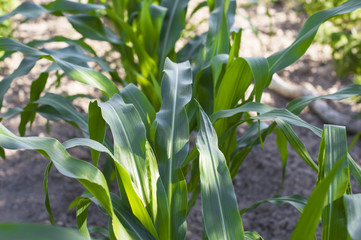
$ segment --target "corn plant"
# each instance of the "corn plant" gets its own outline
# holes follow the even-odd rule
[[[109,69],[102,59],[84,52],[94,53],[91,47],[80,39],[74,40],[63,37],[48,40],[69,42],[69,47],[61,49],[34,48],[47,41],[23,43],[7,38],[0,39],[0,49],[5,51],[5,58],[17,50],[26,56],[18,68],[0,82],[1,100],[14,79],[27,74],[41,57],[47,59],[53,64],[32,83],[29,103],[24,109],[12,108],[3,117],[10,117],[21,113],[20,133],[24,136],[26,124],[33,121],[37,112],[49,120],[64,120],[81,129],[85,139],[72,139],[62,144],[53,138],[17,137],[1,125],[0,146],[13,149],[34,149],[52,160],[46,171],[44,184],[47,195],[47,176],[53,164],[64,176],[75,178],[87,189],[77,201],[77,221],[80,233],[87,239],[91,238],[86,223],[88,206],[94,202],[110,219],[107,237],[114,239],[184,239],[186,228],[185,217],[201,192],[205,234],[210,239],[257,239],[257,233],[244,232],[231,179],[236,176],[238,169],[253,146],[263,143],[268,135],[276,129],[283,145],[289,142],[308,165],[319,174],[319,182],[307,203],[293,237],[295,239],[301,238],[300,232],[307,230],[313,236],[323,207],[328,211],[334,210],[333,201],[340,201],[344,193],[349,193],[345,196],[346,208],[336,204],[336,208],[344,214],[346,210],[350,219],[340,227],[348,228],[346,234],[354,239],[359,225],[354,223],[358,216],[348,212],[358,204],[357,197],[343,188],[346,177],[338,172],[349,171],[361,186],[361,169],[350,156],[345,157],[338,154],[327,157],[336,147],[330,147],[339,137],[334,140],[332,135],[335,130],[339,136],[343,130],[330,126],[326,127],[321,143],[319,165],[313,161],[303,144],[292,129],[291,125],[306,127],[321,137],[322,131],[300,119],[297,115],[312,101],[318,98],[338,100],[359,95],[361,91],[360,85],[349,86],[334,94],[318,97],[307,97],[295,100],[284,109],[275,109],[260,103],[263,91],[270,83],[272,75],[298,60],[308,48],[322,23],[333,16],[349,12],[361,7],[360,1],[352,0],[338,7],[318,13],[310,17],[291,46],[266,58],[240,58],[238,54],[242,32],[232,30],[235,1],[208,1],[211,14],[209,31],[193,39],[173,57],[179,61],[190,60],[191,64],[185,62],[176,64],[170,60],[165,60],[163,76],[159,70],[163,68],[162,59],[171,55],[167,49],[158,60],[158,68],[150,61],[134,61],[137,67],[125,65],[137,55],[144,53],[137,46],[154,51],[154,42],[145,42],[142,33],[148,31],[129,14],[134,8],[132,1],[112,2],[109,7],[91,4],[83,4],[62,0],[42,6],[26,3],[0,19],[4,20],[17,12],[32,18],[44,13],[66,16],[76,30],[85,37],[110,42],[115,49],[126,49],[124,54],[128,57],[123,63],[128,72],[126,82],[139,83],[141,90],[131,83],[119,90],[115,82],[123,82],[114,70]],[[90,103],[88,116],[77,111],[73,106],[70,99],[51,93],[42,94],[50,71],[61,71],[73,79],[101,90],[105,98]],[[97,168],[101,151],[107,153],[113,166],[121,196],[110,193],[108,185],[109,177]],[[92,164],[72,157],[65,149],[80,145],[92,148]],[[118,29],[118,36],[98,22],[103,9]],[[156,11],[150,1],[144,1],[139,16],[149,20]],[[322,216],[325,229],[333,228],[338,231],[333,222],[338,221],[339,216]],[[111,80],[101,73],[92,69],[87,64],[95,61],[114,78]],[[189,152],[189,132],[198,130],[196,146]],[[237,126],[245,122],[250,124],[248,131],[241,137],[237,137]],[[337,195],[326,194],[330,184],[338,189]],[[290,197],[268,201],[295,202],[298,198]],[[110,127],[114,143],[106,135],[106,126]],[[53,222],[49,200],[46,196],[46,207]],[[332,183],[333,179],[342,179],[342,187]],[[326,195],[331,206],[323,205]],[[261,121],[266,119],[274,120],[269,125]],[[247,97],[245,93],[249,87],[253,92]],[[149,74],[150,80],[145,81],[143,75]],[[25,226],[2,226],[7,229]],[[118,3],[125,3],[122,7],[111,6]],[[257,112],[257,117],[251,117],[250,112]],[[191,175],[188,181],[184,180],[187,174]],[[329,233],[324,233],[327,239],[331,239]],[[127,45],[131,41],[134,49]],[[141,31],[134,34],[134,29]]]

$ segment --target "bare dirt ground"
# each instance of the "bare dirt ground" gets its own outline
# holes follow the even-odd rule
[[[248,207],[257,201],[269,198],[276,194],[287,195],[297,194],[308,197],[314,187],[317,176],[289,146],[289,157],[284,187],[281,189],[282,165],[273,134],[267,138],[263,149],[259,146],[254,148],[242,165],[234,182],[236,192],[240,208]],[[49,222],[44,205],[43,176],[48,160],[36,153],[27,151],[7,151],[7,161],[0,161],[0,222]],[[266,56],[288,46],[295,38],[305,19],[304,15],[288,9],[283,5],[275,5],[269,9],[271,18],[266,15],[266,7],[261,5],[248,8],[238,8],[235,26],[244,28],[240,56]],[[323,94],[334,91],[350,83],[350,79],[341,79],[337,77],[332,67],[330,56],[330,50],[326,47],[314,44],[300,61],[280,73],[286,80],[308,87],[310,85]],[[299,217],[298,211],[289,205],[276,206],[265,204],[242,215],[245,231],[258,231],[266,240],[273,239],[282,240],[289,239]],[[77,181],[64,177],[53,169],[49,178],[49,192],[56,223],[62,226],[71,226],[76,224],[74,210],[67,211],[70,202],[82,193],[83,188]],[[77,35],[66,20],[48,16],[19,25],[20,17],[15,18],[17,27],[14,37],[23,42],[27,42],[34,39],[45,39],[55,35],[65,35],[76,38]],[[16,80],[5,98],[3,113],[9,107],[24,106],[28,100],[29,85],[47,65],[45,60],[27,76]],[[50,123],[50,134],[46,134],[45,125],[46,121],[38,116],[29,135],[52,136],[62,141],[81,136],[80,132],[64,122]],[[202,224],[200,200],[189,214],[187,239],[202,239]],[[305,144],[313,159],[317,161],[318,149],[320,139],[310,131],[299,128],[294,129]],[[76,93],[95,94],[92,88],[67,79],[60,89],[51,88],[52,92],[62,92],[69,95]],[[289,101],[268,90],[262,101],[276,107],[285,107]],[[106,225],[107,219],[94,207],[90,208],[88,226]],[[2,77],[12,72],[20,62],[21,56],[17,54],[2,65],[0,72]],[[321,127],[324,123],[306,109],[300,117],[316,126]],[[90,153],[87,149],[77,148],[70,153],[81,159],[90,159]],[[16,133],[20,118],[15,118],[10,120],[4,120],[3,124]],[[360,165],[361,147],[359,141],[350,153]],[[252,32],[249,22],[244,18],[248,16],[259,32],[258,37]],[[88,100],[76,102],[80,109],[86,111]],[[208,14],[193,17],[192,22],[197,23]],[[205,31],[206,23],[201,23],[195,31]],[[100,52],[104,51],[103,43],[97,43]],[[361,192],[354,182],[354,192]],[[273,36],[269,35],[273,30]]]

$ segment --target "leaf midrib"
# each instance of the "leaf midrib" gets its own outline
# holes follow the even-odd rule
[[[206,141],[209,154],[210,152],[211,154],[210,155],[213,171],[214,178],[216,183],[217,195],[217,199],[220,211],[221,217],[222,226],[223,230],[223,234],[225,239],[228,239],[226,232],[226,230],[224,220],[224,216],[221,202],[220,197],[219,189],[220,189],[217,176],[215,173],[217,170],[215,166],[215,160],[213,156],[217,154],[213,154],[213,149],[210,147],[210,141],[208,137],[208,135],[206,135]],[[206,124],[204,120],[203,123],[205,128],[206,128]]]

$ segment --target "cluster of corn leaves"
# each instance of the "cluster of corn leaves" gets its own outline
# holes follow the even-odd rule
[[[238,56],[242,31],[233,29],[236,1],[214,1],[202,2],[196,9],[206,6],[210,9],[209,31],[192,39],[178,52],[174,53],[174,46],[185,25],[185,17],[188,1],[122,1],[108,1],[104,5],[84,4],[62,0],[42,6],[26,2],[7,15],[0,17],[0,22],[16,14],[21,14],[28,18],[38,17],[43,13],[66,17],[83,38],[75,40],[60,36],[48,40],[34,41],[24,44],[10,38],[0,38],[0,49],[5,52],[3,59],[15,52],[22,52],[25,56],[18,68],[0,82],[0,102],[15,78],[28,74],[39,59],[44,58],[52,62],[51,66],[32,83],[30,101],[24,109],[12,108],[2,118],[9,118],[21,113],[20,134],[25,135],[26,125],[34,120],[36,112],[50,120],[65,120],[83,131],[84,138],[70,140],[62,144],[53,138],[17,137],[0,124],[0,146],[12,149],[34,149],[51,160],[46,171],[44,183],[47,209],[53,224],[54,222],[47,194],[47,177],[52,165],[65,176],[75,178],[86,188],[86,192],[75,202],[77,206],[77,222],[82,238],[91,239],[86,223],[88,206],[93,202],[109,217],[109,228],[106,237],[112,239],[184,239],[186,232],[186,216],[201,192],[204,227],[204,236],[209,239],[256,239],[260,238],[255,232],[244,232],[241,219],[242,213],[261,204],[239,211],[231,179],[236,175],[239,167],[253,146],[263,143],[267,135],[276,131],[284,168],[287,160],[287,141],[311,168],[319,173],[318,182],[308,201],[298,196],[276,196],[266,201],[274,203],[291,203],[303,212],[291,239],[312,239],[320,218],[322,218],[324,239],[357,239],[361,230],[359,219],[360,196],[350,194],[349,171],[361,186],[361,169],[347,153],[345,128],[326,125],[323,131],[301,120],[297,115],[311,102],[319,98],[338,100],[361,94],[361,85],[348,86],[336,93],[320,97],[306,97],[292,101],[285,109],[275,109],[260,103],[263,91],[269,85],[272,75],[298,60],[305,52],[311,43],[320,25],[331,17],[361,8],[361,2],[352,0],[339,7],[317,13],[309,18],[291,46],[268,57],[242,58]],[[104,101],[90,101],[88,115],[80,114],[73,106],[70,99],[49,92],[42,96],[50,71],[63,72],[74,80],[93,86],[104,93]],[[121,61],[127,74],[123,80],[84,42],[85,38],[109,42],[121,55]],[[290,125],[308,128],[321,138],[320,152],[318,165],[314,162]],[[100,171],[97,167],[101,151],[105,152],[116,176],[120,197],[109,191],[109,177],[106,170]],[[62,230],[55,228],[9,224],[0,226],[0,232],[10,239],[16,236],[15,230],[24,229],[49,233]],[[91,147],[93,164],[72,157],[66,149],[76,146]],[[46,49],[41,45],[53,41],[67,42],[69,46],[62,49]],[[196,145],[189,153],[189,132],[198,130]],[[250,125],[249,129],[242,137],[237,136],[236,126],[245,122]],[[96,62],[103,71],[110,73],[112,80],[88,66],[88,62]],[[104,16],[112,25],[111,30],[101,23]],[[106,136],[107,125],[111,130],[113,143]],[[124,87],[120,91],[115,82],[121,83]],[[268,125],[260,120],[274,120]],[[250,112],[257,112],[257,117],[251,117]],[[247,89],[252,89],[250,96],[245,93]],[[184,180],[188,173],[190,181]],[[66,230],[65,234],[75,234]],[[139,84],[140,89],[131,83]]]

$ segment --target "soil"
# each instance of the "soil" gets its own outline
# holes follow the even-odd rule
[[[234,183],[240,209],[250,206],[255,202],[269,198],[276,194],[287,195],[298,194],[308,198],[314,186],[318,175],[297,155],[290,145],[284,186],[281,188],[282,166],[274,135],[269,135],[264,144],[264,150],[259,145],[253,149],[242,165]],[[29,151],[7,151],[7,159],[0,162],[0,222],[42,222],[49,223],[48,216],[44,206],[43,177],[48,160],[40,155]],[[243,27],[241,56],[267,56],[288,46],[295,38],[306,18],[302,12],[284,5],[276,4],[268,8],[271,17],[267,17],[267,6],[261,4],[247,8],[238,7],[235,27]],[[322,94],[332,92],[350,83],[350,79],[340,79],[333,70],[329,47],[313,44],[302,59],[278,74],[287,80],[308,87],[313,87]],[[276,206],[266,203],[242,215],[245,231],[256,231],[266,239],[289,239],[300,214],[296,209],[289,205]],[[71,226],[76,225],[74,210],[67,210],[69,205],[84,189],[77,181],[63,176],[53,168],[49,177],[49,195],[56,223],[62,226]],[[51,16],[43,16],[38,19],[29,21],[20,25],[21,17],[15,17],[15,26],[18,26],[13,36],[24,43],[34,39],[45,39],[57,35],[65,35],[76,38],[78,36],[65,19]],[[41,61],[28,76],[15,80],[5,98],[2,113],[11,107],[24,106],[28,100],[30,83],[49,65],[46,61]],[[81,137],[81,133],[64,122],[51,122],[50,133],[46,133],[45,125],[47,121],[37,116],[32,129],[27,135],[56,137],[60,142],[76,137]],[[202,216],[199,198],[196,205],[191,211],[187,220],[188,228],[187,239],[202,239]],[[317,160],[320,139],[310,131],[300,128],[293,128],[305,145],[313,159]],[[51,88],[51,92],[63,93],[69,95],[77,93],[94,94],[94,89],[71,80],[65,79],[61,88]],[[92,206],[89,212],[88,226],[106,226],[107,220],[97,208]],[[263,98],[264,103],[277,107],[285,107],[289,101],[270,91],[266,91]],[[22,55],[16,54],[2,65],[0,73],[2,77],[12,72],[20,62]],[[301,113],[301,118],[318,127],[322,127],[324,123],[307,109]],[[90,159],[90,151],[81,147],[71,150],[72,155],[85,160]],[[17,132],[19,117],[1,122],[12,131]],[[357,162],[361,163],[361,153],[360,140],[350,153]],[[88,100],[83,99],[75,103],[78,108],[86,112]],[[197,23],[208,15],[204,8],[200,15],[194,16],[191,21]],[[101,56],[107,46],[92,40]],[[258,31],[258,37],[252,32],[250,23],[244,18],[248,16]],[[206,30],[207,26],[203,22],[193,32],[198,33]],[[360,192],[357,184],[353,181],[354,192]],[[190,1],[191,8],[195,6],[195,1]],[[348,140],[352,141],[353,135],[349,135]]]

